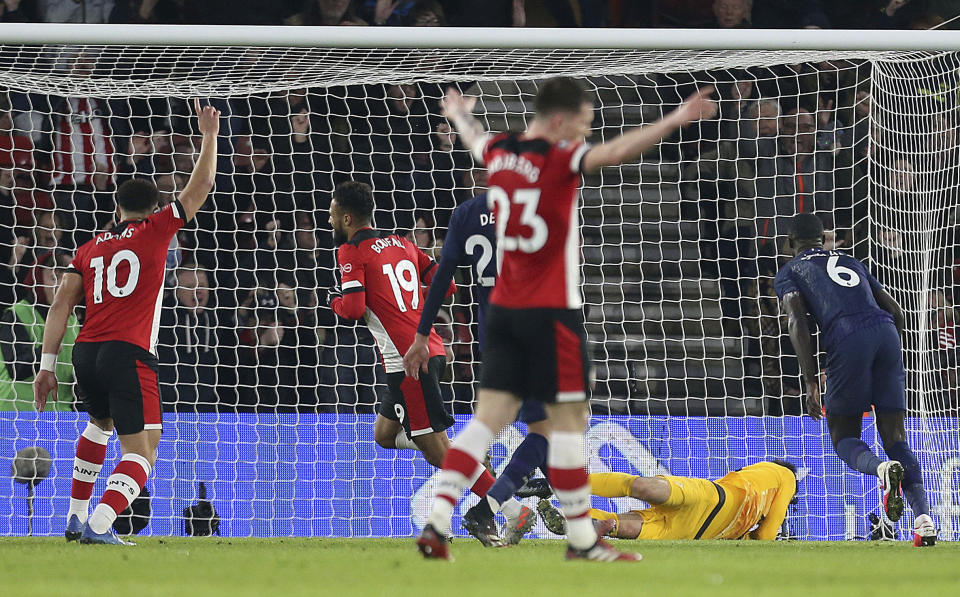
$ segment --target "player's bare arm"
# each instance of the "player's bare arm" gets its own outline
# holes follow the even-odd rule
[[[69,317],[76,306],[84,298],[84,291],[82,278],[78,273],[68,272],[64,276],[49,311],[44,329],[42,347],[41,368],[34,381],[34,403],[36,408],[42,412],[51,393],[56,401],[58,383],[55,372],[55,367],[57,356],[60,352]]]
[[[812,335],[809,328],[806,304],[800,292],[790,292],[784,296],[782,303],[782,309],[788,316],[788,328],[791,342],[797,355],[807,394],[806,402],[808,414],[815,420],[820,420],[823,416],[822,412],[818,374],[813,348]]]
[[[471,114],[476,102],[476,98],[463,96],[456,88],[450,88],[441,103],[442,113],[454,126],[461,138],[462,142],[471,152],[478,163],[482,161],[480,157],[484,146],[489,137],[479,120]]]
[[[593,173],[606,166],[615,166],[635,161],[646,151],[654,146],[677,129],[699,120],[712,118],[717,113],[717,104],[708,97],[715,91],[711,86],[699,90],[687,98],[680,106],[652,124],[636,128],[609,141],[592,147],[583,157],[582,170],[586,173]]]
[[[202,206],[214,185],[216,172],[217,146],[217,136],[219,132],[219,125],[220,111],[209,105],[201,108],[200,101],[197,97],[194,103],[199,122],[199,129],[202,134],[201,150],[197,163],[186,186],[178,197],[185,211],[184,217],[186,221],[190,221]]]
[[[895,325],[899,334],[902,338],[905,325],[905,318],[901,308],[893,297],[885,290],[881,288],[875,288],[873,292],[874,297],[881,309],[885,310],[893,316]]]

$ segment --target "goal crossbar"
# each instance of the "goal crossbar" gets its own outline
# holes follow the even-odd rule
[[[960,51],[960,31],[799,30],[610,29],[508,28],[384,28],[327,26],[311,27],[171,25],[111,25],[40,23],[28,27],[15,23],[1,23],[0,36],[4,44],[80,44],[150,46],[236,46],[271,47],[394,48],[636,49],[743,50],[900,51]]]

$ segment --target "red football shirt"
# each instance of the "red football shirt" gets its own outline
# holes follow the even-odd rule
[[[183,207],[178,200],[143,220],[121,222],[113,230],[99,234],[79,248],[70,267],[82,276],[87,314],[76,342],[125,341],[154,353],[157,340],[167,252],[171,239],[185,224]]]
[[[423,287],[430,284],[437,264],[408,240],[396,235],[383,234],[372,229],[362,229],[348,242],[339,247],[338,256],[343,297],[336,299],[330,304],[336,314],[349,319],[363,318],[378,343],[386,373],[403,371],[403,356],[411,345],[417,330],[424,301]],[[435,330],[431,329],[428,344],[431,357],[446,355],[443,343]],[[452,282],[447,297],[457,289]]]
[[[495,214],[500,272],[490,299],[492,304],[510,308],[558,308],[573,309],[582,307],[580,288],[580,256],[578,198],[582,157],[590,147],[582,142],[552,144],[543,139],[522,139],[518,134],[504,133],[491,138],[483,149],[481,157],[488,170],[488,203]]]

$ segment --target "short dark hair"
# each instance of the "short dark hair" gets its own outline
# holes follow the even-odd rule
[[[814,240],[818,241],[822,240],[824,232],[824,227],[822,222],[819,217],[811,213],[801,213],[794,216],[790,236],[791,238],[797,240]]]
[[[547,80],[540,86],[534,102],[535,113],[539,115],[548,115],[558,112],[578,112],[583,104],[592,101],[585,86],[578,80],[571,77],[555,77]]]
[[[792,463],[783,459],[772,459],[771,463],[784,467],[792,472],[795,483],[795,492],[794,496],[790,502],[792,504],[798,503],[799,481],[798,468]]]
[[[123,211],[133,213],[141,213],[151,211],[158,205],[159,199],[159,193],[158,189],[154,183],[145,179],[134,178],[125,182],[118,187],[116,194],[116,199],[117,203]]]
[[[792,463],[786,460],[782,459],[775,459],[771,461],[774,465],[775,464],[779,465],[788,469],[793,473],[796,478],[797,475],[797,467]]]
[[[374,208],[374,201],[371,187],[364,183],[353,181],[347,181],[339,184],[334,190],[333,197],[342,209],[352,215],[365,221],[372,219]]]

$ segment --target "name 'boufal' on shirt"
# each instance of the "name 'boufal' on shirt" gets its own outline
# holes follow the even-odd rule
[[[523,156],[511,153],[504,153],[493,158],[487,166],[488,173],[491,175],[502,170],[511,170],[525,177],[529,183],[535,183],[539,178],[541,169],[535,166]]]
[[[390,237],[378,239],[371,244],[369,248],[376,252],[378,254],[380,254],[382,250],[392,246],[400,248],[404,248],[403,245],[397,237],[392,236]]]

